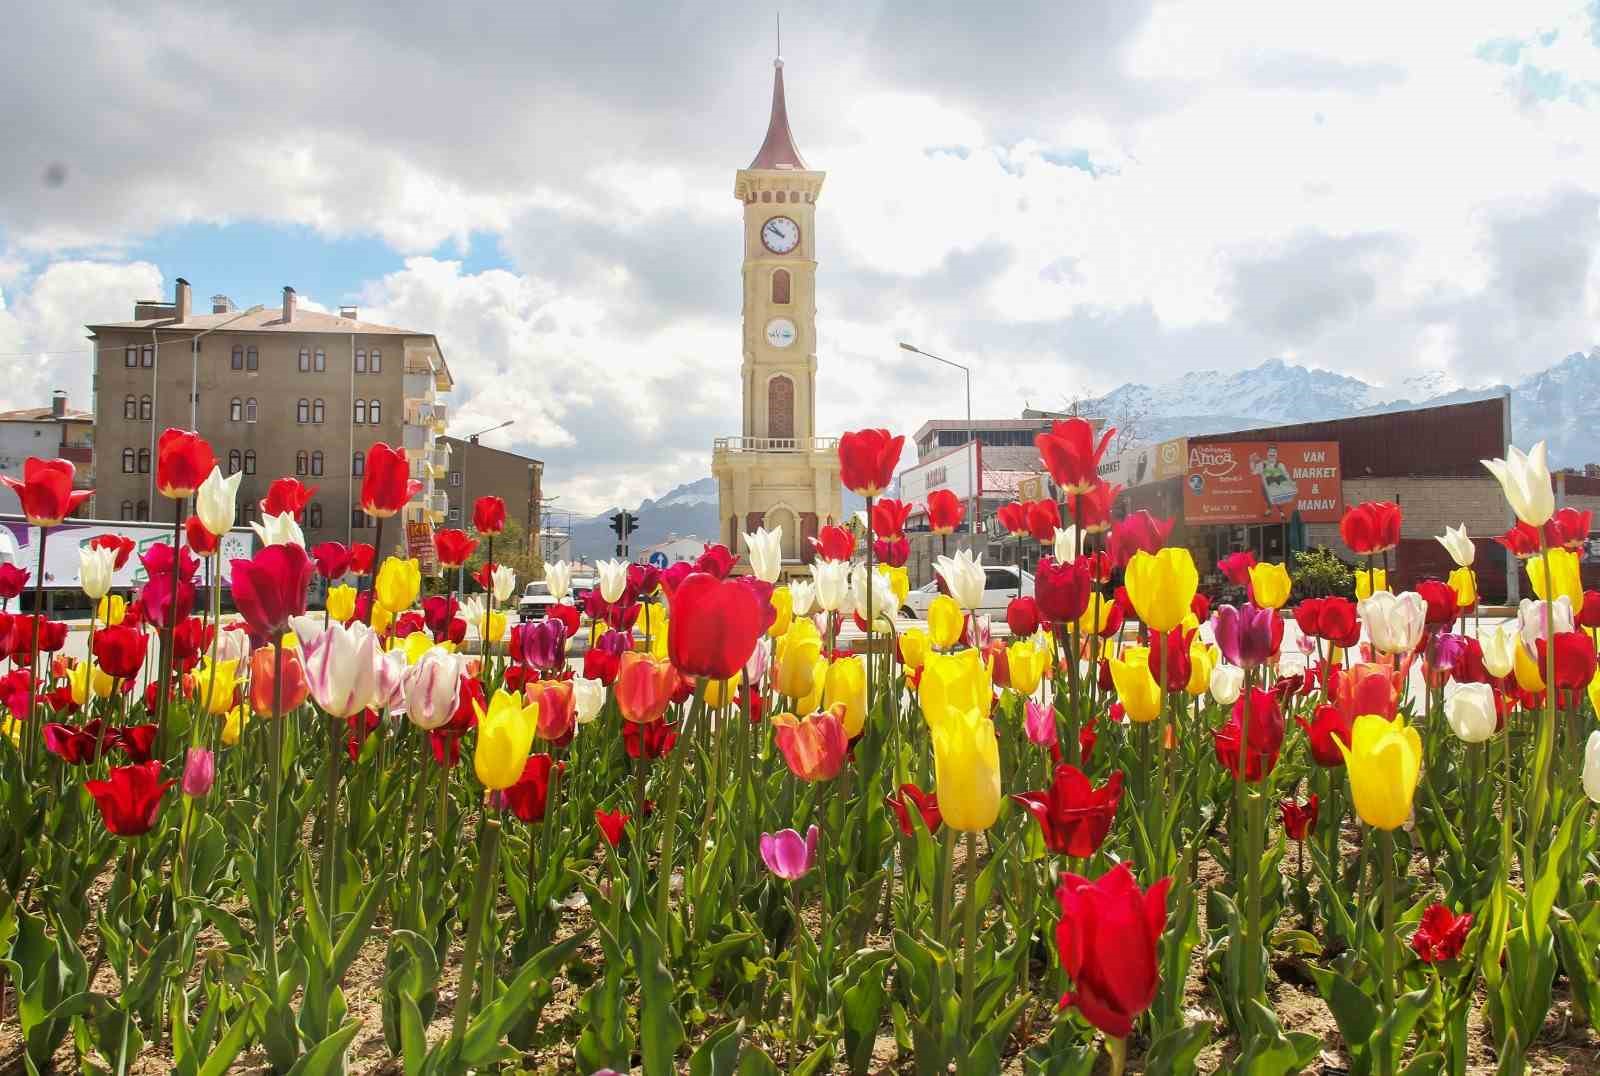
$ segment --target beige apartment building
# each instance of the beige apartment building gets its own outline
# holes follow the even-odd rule
[[[105,519],[169,520],[174,506],[156,493],[153,461],[157,436],[168,427],[194,428],[209,440],[225,473],[241,472],[240,521],[260,518],[259,502],[275,477],[294,476],[317,489],[302,520],[308,547],[325,540],[374,541],[373,525],[358,508],[367,450],[375,442],[404,445],[424,489],[405,511],[407,520],[442,521],[449,507],[440,482],[449,470],[449,449],[441,442],[448,411],[441,397],[453,384],[438,338],[431,334],[361,321],[355,307],[342,307],[337,315],[298,309],[294,288],[284,287],[280,306],[236,309],[225,296],[213,296],[208,313],[194,311],[190,283],[178,278],[173,301],[136,301],[131,321],[87,326],[95,347],[94,387],[96,514]],[[404,529],[390,526],[383,537],[390,548],[404,541]]]

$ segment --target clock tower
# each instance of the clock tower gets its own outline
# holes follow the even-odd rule
[[[744,228],[743,257],[742,405],[741,436],[720,438],[714,442],[713,469],[719,488],[721,541],[741,553],[740,532],[782,526],[785,561],[795,569],[812,558],[810,542],[822,524],[840,519],[842,508],[836,438],[817,437],[815,399],[816,350],[815,295],[816,252],[815,209],[826,173],[807,169],[788,125],[781,57],[775,61],[773,94],[767,135],[752,164],[736,174],[734,193],[743,206]]]

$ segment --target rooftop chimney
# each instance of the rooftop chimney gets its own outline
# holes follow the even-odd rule
[[[185,279],[180,277],[176,279],[175,314],[176,320],[181,323],[188,320],[192,309],[192,289],[190,283]]]
[[[221,314],[233,312],[234,306],[232,300],[227,296],[223,294],[216,294],[211,297],[212,311],[213,314]]]
[[[54,390],[52,394],[52,402],[51,409],[53,418],[62,418],[66,415],[68,398],[65,390]]]
[[[282,304],[282,322],[289,323],[293,322],[296,304],[296,292],[292,286],[284,286]]]
[[[358,308],[352,305],[350,306],[341,306],[339,309],[339,316],[344,319],[351,320],[358,320]]]

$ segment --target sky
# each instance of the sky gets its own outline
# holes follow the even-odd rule
[[[975,415],[999,418],[1193,370],[1239,371],[1274,357],[1388,384],[1425,371],[1463,387],[1513,380],[1600,341],[1600,0],[1393,4],[1114,0],[1032,5],[819,0],[781,5],[790,126],[809,165],[828,174],[818,206],[818,432],[882,425],[907,434],[927,419],[963,413],[961,374],[896,348],[903,339],[972,367]],[[691,2],[317,2],[59,0],[32,7],[0,77],[11,125],[0,166],[0,407],[36,406],[56,387],[87,403],[92,378],[84,323],[129,318],[134,298],[169,296],[176,276],[240,304],[274,303],[286,283],[314,308],[358,304],[362,318],[436,333],[455,376],[453,433],[516,421],[485,441],[543,458],[556,507],[586,513],[652,496],[708,473],[711,440],[739,431],[741,213],[733,178],[761,145],[770,106],[775,6]]]

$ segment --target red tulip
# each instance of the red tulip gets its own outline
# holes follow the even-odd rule
[[[1411,946],[1421,961],[1429,964],[1452,960],[1459,956],[1475,918],[1470,912],[1457,915],[1444,903],[1435,903],[1426,909],[1419,924],[1410,941]]]
[[[404,448],[390,446],[382,442],[375,442],[368,451],[361,493],[361,506],[368,515],[378,519],[397,515],[413,497],[423,489],[423,483],[411,477]]]
[[[936,833],[942,824],[942,817],[935,792],[925,792],[912,782],[900,786],[897,794],[885,797],[885,802],[895,813],[899,830],[906,837],[913,837],[915,833],[910,811],[914,808],[921,817],[926,830],[930,835]]]
[[[136,545],[133,539],[121,535],[108,533],[99,535],[89,541],[89,547],[95,549],[110,549],[115,551],[115,555],[113,567],[114,571],[120,571],[126,564]],[[4,596],[1,590],[0,596]]]
[[[159,815],[162,797],[166,790],[175,784],[176,780],[161,781],[161,766],[159,762],[148,761],[143,763],[111,768],[107,780],[86,780],[85,786],[95,800],[107,829],[115,835],[125,837],[142,836],[153,828]]]
[[[94,633],[93,647],[95,661],[107,675],[120,679],[131,679],[138,676],[147,655],[149,636],[139,628],[120,624],[109,627],[104,627]]]
[[[1369,501],[1350,507],[1341,519],[1339,527],[1341,536],[1347,546],[1358,556],[1371,556],[1394,548],[1399,544],[1402,515],[1399,504],[1387,501]]]
[[[1028,509],[1026,504],[1014,501],[1001,506],[996,513],[996,518],[1001,527],[1012,537],[1020,537],[1028,534]]]
[[[1035,579],[1035,598],[1039,617],[1054,624],[1068,624],[1080,618],[1089,605],[1091,587],[1088,561],[1080,558],[1069,564],[1061,564],[1047,554],[1036,564]]]
[[[46,749],[69,765],[81,765],[93,762],[98,757],[96,752],[102,741],[102,722],[98,718],[79,727],[52,722],[44,725],[41,730],[43,743]],[[116,730],[107,730],[104,744],[108,747],[113,744]]]
[[[1092,856],[1099,849],[1111,827],[1119,805],[1123,779],[1122,771],[1113,771],[1102,788],[1096,789],[1084,773],[1072,765],[1063,763],[1056,767],[1049,789],[1013,794],[1011,798],[1029,812],[1039,824],[1046,847],[1053,853],[1080,858]]]
[[[156,487],[162,495],[174,499],[191,497],[217,465],[210,445],[198,433],[177,428],[169,428],[162,433],[158,441],[156,457]]]
[[[1294,607],[1292,613],[1294,621],[1303,636],[1314,638],[1321,636],[1321,612],[1327,598],[1305,598]]]
[[[1541,550],[1540,531],[1525,523],[1519,522],[1503,535],[1497,536],[1493,539],[1519,559],[1526,559],[1539,554]]]
[[[447,568],[455,568],[463,565],[472,554],[478,543],[463,530],[455,528],[437,530],[434,537],[437,555],[440,565]]]
[[[1124,488],[1119,484],[1113,485],[1101,482],[1081,494],[1068,495],[1068,513],[1083,534],[1099,533],[1109,529],[1111,509],[1116,497]]]
[[[671,601],[671,630],[668,635],[668,649],[672,664],[684,675],[726,681],[739,674],[765,629],[767,611],[755,590],[730,580],[720,580],[710,575],[698,572],[690,575],[678,587]]]
[[[1041,543],[1053,543],[1055,532],[1061,528],[1062,522],[1059,503],[1051,499],[1042,499],[1027,502],[1027,531],[1032,538]]]
[[[281,544],[263,547],[250,559],[236,558],[231,561],[233,597],[239,612],[256,635],[272,640],[282,635],[287,628],[289,617],[305,613],[307,592],[314,571],[304,548],[293,544]]]
[[[1211,601],[1205,594],[1197,591],[1191,601],[1191,611],[1198,623],[1204,623],[1211,616]]]
[[[963,521],[966,509],[965,503],[949,489],[938,489],[928,493],[926,507],[930,530],[937,535],[948,535],[958,529]]]
[[[338,541],[326,541],[309,550],[318,575],[330,582],[341,578],[351,569],[351,551]]]
[[[197,515],[190,515],[185,522],[184,529],[188,548],[198,556],[203,558],[215,554],[220,546],[220,538],[209,531]]]
[[[654,721],[642,724],[634,721],[624,721],[622,731],[625,749],[630,758],[651,760],[661,758],[672,750],[677,740],[677,731],[666,722]]]
[[[1093,425],[1085,419],[1075,417],[1053,423],[1051,429],[1036,436],[1035,443],[1042,461],[1057,485],[1067,494],[1083,494],[1099,484],[1098,467],[1116,430],[1108,427],[1096,444]]]
[[[540,823],[545,818],[548,807],[552,772],[563,773],[566,765],[555,760],[549,754],[532,754],[528,758],[519,782],[502,792],[505,803],[520,820],[532,824]]]
[[[905,440],[904,436],[893,436],[886,429],[865,429],[843,434],[839,440],[840,477],[843,485],[861,497],[876,498],[891,486]]]
[[[906,502],[884,497],[873,504],[871,518],[871,530],[874,535],[883,538],[896,538],[902,535],[913,506]]]
[[[1297,722],[1305,732],[1311,755],[1316,764],[1325,768],[1336,768],[1344,765],[1344,758],[1336,743],[1336,739],[1348,745],[1351,741],[1353,719],[1346,717],[1338,706],[1331,704],[1324,704],[1316,708],[1311,723],[1302,717],[1296,717]]]
[[[199,560],[186,548],[179,547],[175,562],[173,547],[167,543],[158,543],[149,547],[140,557],[148,578],[140,592],[138,603],[146,620],[162,629],[188,616],[192,610],[196,589],[194,579],[199,567]],[[178,576],[174,587],[174,571]]]
[[[1555,685],[1558,689],[1586,689],[1595,676],[1597,661],[1595,642],[1588,633],[1581,631],[1558,632],[1554,635],[1555,651],[1554,661]],[[1546,640],[1540,637],[1536,642],[1538,666],[1542,674],[1546,667]]]
[[[365,575],[370,573],[375,560],[375,548],[371,543],[355,542],[350,547],[349,570],[358,575]]]
[[[1141,551],[1154,554],[1165,545],[1175,525],[1175,519],[1159,519],[1146,510],[1141,509],[1127,516],[1112,527],[1107,540],[1107,551],[1118,568],[1125,568],[1135,553]]]
[[[93,495],[93,490],[73,490],[75,468],[71,462],[63,459],[46,460],[29,456],[24,463],[22,481],[0,474],[0,482],[4,482],[18,497],[23,515],[35,526],[50,527],[57,525]]]
[[[473,509],[474,529],[481,535],[490,535],[502,533],[506,526],[507,518],[506,505],[502,498],[490,495],[477,498]]]
[[[892,539],[878,539],[874,541],[873,546],[874,554],[879,562],[891,567],[903,567],[908,561],[910,554],[910,545],[907,538],[902,536]]]
[[[1563,507],[1555,512],[1544,526],[1548,543],[1553,547],[1557,546],[1573,551],[1581,550],[1587,541],[1591,530],[1592,512],[1587,510],[1581,511],[1572,507]]]
[[[1581,606],[1575,613],[1576,624],[1580,627],[1590,629],[1600,628],[1600,591],[1586,590],[1583,595]]]
[[[260,503],[262,514],[275,516],[290,513],[296,521],[300,520],[308,503],[319,487],[307,487],[294,477],[280,477],[270,484],[267,496]]]
[[[1060,965],[1071,979],[1073,988],[1061,998],[1061,1007],[1075,1006],[1088,1022],[1113,1039],[1124,1039],[1131,1033],[1134,1021],[1154,1000],[1159,978],[1158,945],[1167,920],[1166,897],[1172,879],[1164,878],[1142,893],[1127,863],[1120,863],[1095,882],[1074,874],[1063,874],[1055,894],[1062,913],[1055,933]]]
[[[1041,620],[1039,607],[1034,596],[1022,596],[1013,599],[1008,603],[1006,615],[1007,625],[1014,637],[1023,638],[1033,635],[1039,628]]]
[[[1425,619],[1428,627],[1437,628],[1453,624],[1459,613],[1455,589],[1447,583],[1436,579],[1426,579],[1418,583],[1415,588],[1417,594],[1423,598],[1427,606]]]
[[[1355,603],[1347,598],[1335,596],[1323,599],[1319,614],[1319,628],[1322,636],[1334,645],[1344,648],[1354,647],[1360,641],[1361,625]]]
[[[1300,804],[1291,799],[1282,801],[1280,805],[1280,812],[1286,834],[1290,839],[1303,842],[1315,828],[1318,816],[1319,803],[1317,795],[1312,793],[1304,804]]]
[[[14,660],[28,661],[33,649],[33,617],[20,615],[11,619],[11,646]],[[38,650],[42,653],[53,653],[62,649],[65,644],[67,626],[65,622],[47,620],[40,617],[38,627]]]
[[[694,571],[710,575],[719,580],[727,578],[737,560],[725,545],[718,543],[705,543],[701,554],[694,563]]]
[[[124,752],[130,762],[137,764],[149,762],[159,727],[153,723],[137,725],[125,726],[116,733],[114,744]]]
[[[613,848],[618,847],[625,836],[626,826],[632,816],[620,810],[611,811],[595,808],[594,815],[597,827],[606,843]]]
[[[851,531],[838,525],[830,524],[822,527],[815,538],[810,539],[820,559],[835,561],[847,561],[853,556],[855,540]]]
[[[26,587],[30,574],[28,570],[9,563],[0,563],[0,599],[9,600],[18,596]]]
[[[1195,629],[1186,630],[1181,624],[1164,635],[1160,633],[1151,633],[1147,662],[1150,673],[1159,685],[1162,681],[1162,659],[1165,652],[1166,672],[1166,690],[1170,692],[1181,692],[1185,690],[1190,677],[1192,666],[1190,646],[1195,634]]]
[[[1229,721],[1213,733],[1216,756],[1223,767],[1236,777],[1253,783],[1261,781],[1274,768],[1281,749],[1285,729],[1283,716],[1277,698],[1269,692],[1254,688],[1250,694],[1242,696],[1235,702]],[[1247,744],[1242,743],[1247,703],[1249,723]]]

